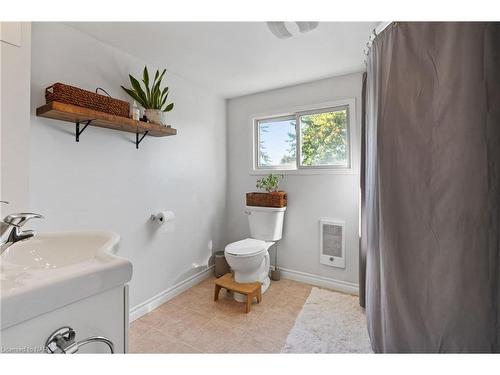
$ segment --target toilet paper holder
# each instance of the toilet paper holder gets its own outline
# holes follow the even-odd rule
[[[150,219],[153,222],[159,222],[157,223],[162,224],[165,222],[174,220],[175,216],[174,216],[173,212],[167,211],[163,212],[159,212],[155,214],[151,214]]]
[[[151,214],[150,219],[152,220],[150,221],[162,223],[167,220],[165,220],[164,216],[159,213],[157,214]]]

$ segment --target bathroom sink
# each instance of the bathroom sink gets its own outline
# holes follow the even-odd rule
[[[28,240],[18,242],[6,250],[1,257],[2,273],[5,268],[21,267],[24,270],[52,269],[66,267],[92,260],[96,258],[104,261],[116,258],[112,255],[119,240],[119,238],[116,234],[104,232],[75,232],[71,233],[54,233],[40,234]]]
[[[0,257],[0,298],[1,316],[0,329],[5,328],[79,300],[126,283],[132,278],[132,266],[129,261],[116,255],[119,239],[118,234],[101,231],[82,231],[76,232],[41,233],[30,239],[18,242],[9,247]]]

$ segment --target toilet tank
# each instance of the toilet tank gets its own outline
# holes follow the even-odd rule
[[[254,206],[246,206],[246,213],[248,217],[251,237],[255,239],[266,241],[276,241],[282,239],[282,234],[284,215],[286,207],[279,208]]]

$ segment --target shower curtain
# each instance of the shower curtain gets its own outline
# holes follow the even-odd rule
[[[368,57],[367,71],[364,139],[363,213],[361,253],[366,252],[366,268],[365,297],[368,328],[374,352],[500,352],[499,260],[500,247],[500,23],[427,23],[393,23],[375,38]]]

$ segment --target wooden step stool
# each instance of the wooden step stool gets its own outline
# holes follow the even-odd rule
[[[247,297],[246,310],[246,314],[250,311],[253,298],[257,298],[257,302],[260,303],[262,299],[261,284],[260,282],[246,283],[240,283],[236,282],[231,274],[228,273],[215,280],[215,286],[214,301],[218,301],[219,293],[222,288],[235,292],[246,295]]]

